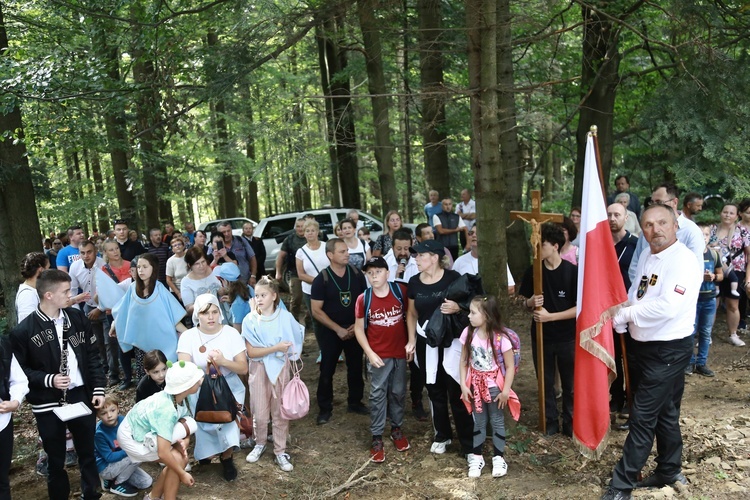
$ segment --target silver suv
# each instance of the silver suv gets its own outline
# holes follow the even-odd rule
[[[265,245],[267,257],[265,263],[265,269],[270,273],[275,267],[275,263],[283,240],[294,231],[295,220],[312,213],[320,226],[320,230],[329,237],[332,237],[335,224],[346,217],[350,209],[344,208],[326,208],[323,209],[284,213],[261,219],[254,231],[254,236],[261,238]],[[370,231],[371,240],[375,241],[383,232],[383,223],[373,215],[363,211],[357,210],[359,218]]]

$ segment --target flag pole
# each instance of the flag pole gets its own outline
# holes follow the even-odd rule
[[[613,329],[613,334],[618,335],[619,337],[622,355],[623,373],[624,380],[625,382],[626,394],[629,406],[632,406],[631,387],[629,373],[629,368],[627,358],[627,353],[625,339],[625,334],[616,334]],[[598,174],[602,190],[602,194],[604,199],[605,207],[607,206],[606,187],[604,179],[599,149],[597,131],[598,133],[598,128],[595,124],[590,127],[590,133],[593,139],[594,148]]]

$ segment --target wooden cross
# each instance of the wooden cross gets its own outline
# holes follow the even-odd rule
[[[531,195],[531,202],[532,208],[531,212],[511,211],[510,216],[512,221],[521,220],[530,224],[532,229],[530,239],[533,252],[533,270],[534,296],[543,294],[542,283],[542,261],[540,256],[541,244],[541,225],[546,222],[562,222],[564,217],[560,214],[541,212],[541,196],[539,190],[532,190]],[[546,421],[544,395],[545,388],[544,383],[543,340],[543,326],[541,322],[536,322],[537,369],[539,412],[539,429],[546,434]],[[540,305],[536,310],[542,309]]]

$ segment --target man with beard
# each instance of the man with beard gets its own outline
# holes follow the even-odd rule
[[[411,236],[407,231],[399,230],[394,233],[392,247],[384,258],[389,267],[389,281],[397,281],[407,283],[412,276],[419,273],[415,260],[411,258],[410,249],[412,242]]]
[[[627,220],[630,216],[628,211],[622,203],[616,202],[607,207],[608,222],[615,246],[615,252],[618,258],[619,267],[625,289],[629,290],[631,283],[628,273],[628,269],[632,260],[638,240],[636,236],[628,232],[625,228]],[[624,374],[622,358],[622,349],[620,340],[616,335],[614,344],[616,369],[617,377],[610,387],[611,400],[610,405],[610,412],[620,412],[623,416],[630,413],[626,410],[625,403]],[[629,430],[629,423],[619,424],[616,428],[620,430]],[[632,341],[629,334],[625,332],[626,345],[631,347]],[[630,376],[631,391],[635,392],[635,377]]]

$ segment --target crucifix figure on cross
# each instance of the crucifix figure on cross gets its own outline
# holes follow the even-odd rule
[[[510,211],[511,220],[521,220],[531,225],[530,243],[533,251],[533,271],[534,295],[541,295],[543,290],[542,285],[542,260],[540,256],[541,244],[541,225],[546,222],[562,222],[564,217],[560,214],[541,212],[541,195],[539,190],[532,190],[531,195],[531,212]],[[546,432],[546,420],[544,398],[545,391],[544,380],[543,343],[543,323],[537,320],[536,325],[537,368],[539,413],[539,426],[542,433]],[[536,306],[537,311],[543,306]]]

